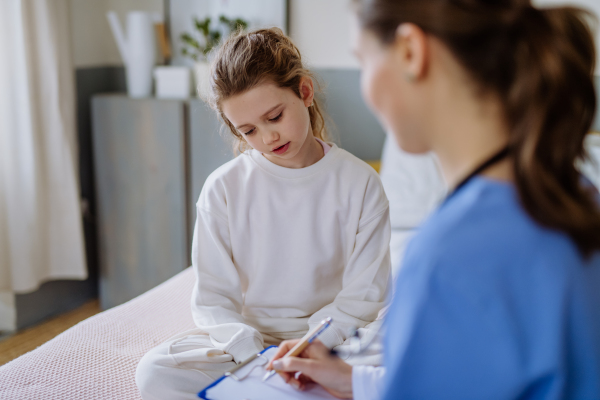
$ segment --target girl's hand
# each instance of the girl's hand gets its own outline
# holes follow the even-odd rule
[[[317,340],[305,348],[299,357],[292,357],[282,358],[288,351],[298,343],[301,339],[296,339],[282,342],[278,351],[266,368],[268,370],[275,369],[285,381],[300,390],[304,389],[308,383],[315,382],[321,385],[330,393],[339,398],[352,398],[352,367],[339,358],[330,354],[330,350]],[[302,373],[297,379],[296,372]]]

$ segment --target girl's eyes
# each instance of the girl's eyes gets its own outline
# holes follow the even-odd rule
[[[282,116],[283,113],[281,112],[280,114],[275,117],[271,119],[268,120],[271,122],[275,122],[279,120]]]
[[[268,120],[270,122],[276,122],[280,120],[282,116],[283,112],[280,113],[280,114],[273,118]],[[242,134],[246,135],[250,135],[255,132],[255,128],[254,128],[249,131]]]

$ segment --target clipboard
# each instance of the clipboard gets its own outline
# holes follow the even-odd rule
[[[310,399],[317,400],[329,400],[336,399],[320,386],[316,385],[304,391],[299,391],[284,382],[280,376],[276,375],[266,382],[261,382],[265,372],[264,367],[277,351],[277,346],[270,346],[254,357],[250,358],[234,368],[200,392],[197,397],[204,400],[259,400],[306,400]]]

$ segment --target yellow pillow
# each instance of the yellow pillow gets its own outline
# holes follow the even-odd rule
[[[365,162],[366,162],[379,173],[380,172],[381,162],[380,160],[365,160]]]

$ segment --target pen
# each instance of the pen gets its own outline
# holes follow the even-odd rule
[[[314,328],[304,339],[299,342],[291,349],[285,354],[283,358],[288,357],[293,357],[297,356],[311,343],[326,329],[330,326],[333,320],[330,316],[328,318],[322,321],[321,324]],[[275,370],[271,370],[266,373],[262,380],[264,382],[274,375],[276,372]]]

